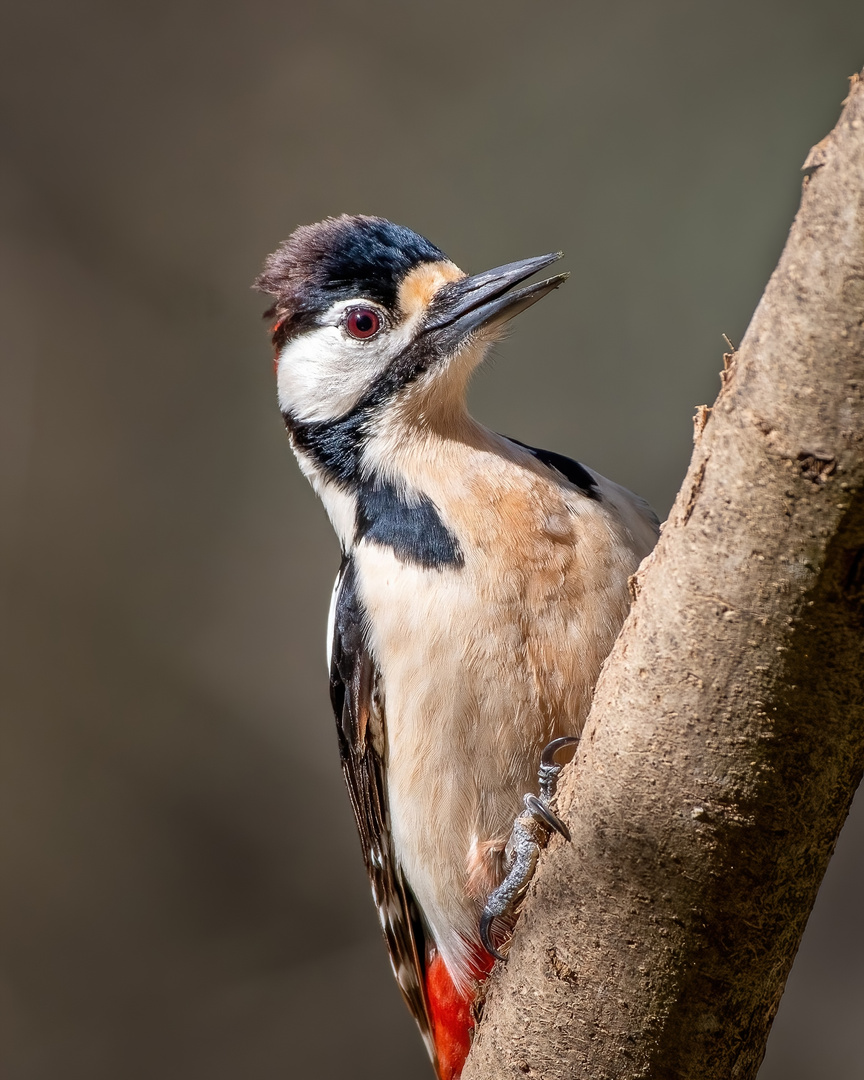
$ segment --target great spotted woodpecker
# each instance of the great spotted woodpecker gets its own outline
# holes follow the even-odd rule
[[[536,823],[566,831],[548,805],[557,766],[553,754],[581,732],[598,674],[629,609],[628,579],[657,540],[658,520],[644,500],[568,458],[496,434],[468,416],[466,385],[504,323],[563,283],[564,274],[515,290],[516,286],[560,257],[558,252],[467,276],[424,237],[377,217],[343,216],[298,229],[268,259],[255,287],[269,294],[279,401],[292,448],[330,517],[344,553],[330,609],[330,683],[342,764],[393,969],[442,1080],[458,1078],[470,1045],[475,995],[513,921],[514,906],[537,857]]]

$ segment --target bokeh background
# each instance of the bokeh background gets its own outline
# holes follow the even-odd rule
[[[0,1075],[9,1080],[425,1079],[429,1067],[389,974],[342,785],[327,697],[323,636],[337,547],[323,513],[292,461],[276,410],[262,299],[248,290],[263,257],[298,224],[343,211],[380,213],[425,233],[469,271],[563,246],[572,276],[564,289],[524,315],[472,392],[475,413],[498,430],[579,457],[668,510],[689,458],[693,406],[714,399],[725,333],[739,341],[794,215],[806,151],[833,126],[849,75],[864,64],[864,4],[859,0],[657,0],[360,2],[36,0],[4,6],[0,30],[2,287],[0,395],[0,515],[3,691],[0,794]],[[864,809],[859,805],[840,842],[777,1019],[760,1080],[859,1080],[864,1073]]]

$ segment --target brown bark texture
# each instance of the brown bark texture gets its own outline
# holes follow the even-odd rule
[[[718,400],[697,414],[694,457],[656,551],[633,582],[638,598],[599,682],[584,737],[560,784],[559,809],[572,831],[572,844],[553,839],[528,894],[508,962],[496,969],[463,1079],[534,1078],[744,1080],[755,1076],[793,958],[864,766],[864,79],[855,76],[839,122],[805,163],[802,202],[780,260],[738,351],[727,357]]]

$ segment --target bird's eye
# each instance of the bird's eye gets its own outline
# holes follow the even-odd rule
[[[349,335],[358,339],[368,339],[378,333],[381,328],[382,322],[381,318],[377,312],[370,309],[358,308],[349,312],[345,322],[345,327]]]

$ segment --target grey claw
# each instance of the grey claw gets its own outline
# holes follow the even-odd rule
[[[567,745],[574,745],[580,740],[576,737],[562,737],[549,742],[541,753],[540,760],[539,775],[540,795],[543,800],[548,803],[554,794],[558,776],[563,766],[555,761],[556,754]]]
[[[551,741],[545,746],[540,757],[541,765],[556,765],[555,758],[558,751],[565,746],[578,744],[579,737],[561,737]]]
[[[498,951],[492,943],[490,933],[492,923],[495,917],[490,911],[484,911],[480,921],[479,931],[481,940],[483,946],[490,955],[497,960],[505,961],[506,957]]]
[[[525,806],[534,816],[542,821],[549,828],[557,832],[567,841],[571,841],[571,835],[567,826],[549,807],[536,796],[532,794],[525,794],[524,799]]]

